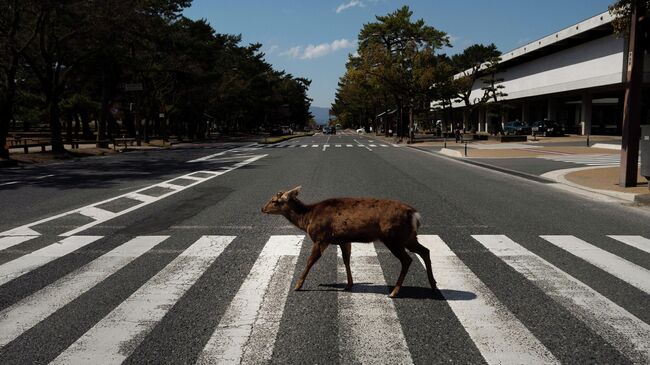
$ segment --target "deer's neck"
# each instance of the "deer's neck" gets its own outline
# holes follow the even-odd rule
[[[283,215],[292,223],[299,228],[304,231],[306,231],[308,225],[309,215],[311,209],[300,201],[296,199],[291,199],[289,202],[289,209],[284,211]]]

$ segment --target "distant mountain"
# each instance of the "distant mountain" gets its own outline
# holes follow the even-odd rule
[[[328,122],[329,118],[329,108],[321,107],[311,106],[309,110],[318,124],[325,124]]]

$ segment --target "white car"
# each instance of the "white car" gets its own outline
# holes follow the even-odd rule
[[[361,134],[365,132],[366,131],[362,128],[360,128],[356,130],[356,133]]]

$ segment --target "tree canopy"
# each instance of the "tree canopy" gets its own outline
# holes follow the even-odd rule
[[[0,147],[5,146],[9,128],[27,131],[44,130],[51,135],[53,150],[62,152],[65,139],[97,139],[99,145],[116,135],[166,137],[170,135],[201,137],[210,132],[258,132],[275,124],[286,124],[299,128],[310,122],[308,90],[311,81],[273,68],[265,59],[260,44],[243,45],[239,35],[218,34],[207,21],[185,18],[181,12],[190,5],[191,0],[72,0],[0,0]],[[7,157],[7,150],[0,148],[1,157]]]

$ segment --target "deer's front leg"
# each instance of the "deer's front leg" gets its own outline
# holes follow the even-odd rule
[[[347,242],[340,245],[343,260],[345,265],[347,277],[347,284],[344,290],[348,291],[352,289],[353,283],[350,264],[351,248],[351,243]]]
[[[300,290],[304,283],[305,279],[311,268],[321,256],[328,244],[321,244],[314,242],[312,246],[311,253],[307,261],[306,266],[304,270],[301,274],[295,286],[295,290]]]

